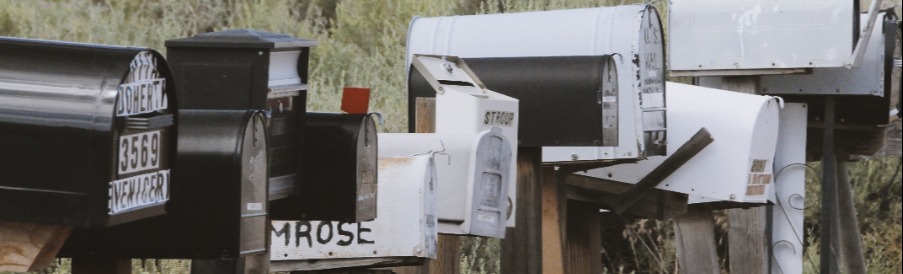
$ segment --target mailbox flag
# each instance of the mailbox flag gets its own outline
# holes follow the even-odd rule
[[[367,114],[368,112],[369,99],[370,93],[370,89],[368,88],[344,87],[343,90],[341,106],[341,110],[347,113],[352,114]]]

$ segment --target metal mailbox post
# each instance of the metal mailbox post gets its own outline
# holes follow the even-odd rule
[[[184,184],[174,184],[172,199],[168,206],[169,214],[102,230],[77,230],[63,248],[64,256],[89,254],[111,258],[180,258],[201,259],[254,258],[264,264],[267,247],[268,204],[267,171],[269,167],[265,114],[261,111],[237,110],[184,110],[180,110],[178,149],[178,159],[173,175],[173,180]],[[233,273],[244,273],[242,269]]]
[[[498,238],[505,238],[506,221],[513,210],[513,201],[507,198],[512,185],[508,183],[515,175],[509,164],[513,162],[511,144],[498,127],[475,134],[423,133],[387,133],[379,134],[380,144],[380,157],[388,157],[437,153],[436,160],[438,192],[438,220],[439,234],[459,234]]]
[[[164,214],[164,204],[170,199],[172,159],[176,150],[176,130],[174,126],[176,103],[172,75],[163,57],[152,49],[106,46],[2,37],[0,41],[0,154],[0,220],[91,227],[106,227]]]
[[[378,171],[379,218],[373,221],[360,222],[322,221],[273,221],[270,231],[272,241],[270,251],[271,271],[301,271],[356,267],[379,267],[422,264],[425,260],[435,258],[437,239],[436,199],[438,189],[435,163],[432,154],[379,158]]]
[[[656,9],[649,5],[627,5],[615,7],[465,16],[418,18],[412,20],[408,35],[407,54],[409,64],[415,54],[455,55],[467,59],[471,58],[592,56],[611,55],[617,66],[617,98],[608,97],[608,104],[617,103],[617,144],[543,144],[543,161],[558,163],[620,159],[642,159],[647,156],[664,155],[666,147],[664,44],[661,23]],[[491,85],[488,78],[484,80],[488,87],[506,93],[501,88]],[[410,95],[408,108],[413,108],[415,96]],[[543,111],[532,115],[548,115],[551,111]],[[572,128],[569,130],[589,130],[582,128]],[[524,68],[518,67],[512,74]],[[572,121],[556,121],[564,124]],[[411,126],[415,119],[410,116]],[[601,123],[594,128],[603,128]],[[553,75],[551,69],[546,73]],[[552,90],[558,92],[563,88]]]
[[[231,109],[235,110],[254,109],[267,110],[267,126],[270,142],[269,154],[271,199],[281,199],[289,196],[300,177],[302,160],[303,128],[306,109],[308,62],[310,48],[316,45],[315,41],[294,38],[287,35],[244,29],[237,29],[201,34],[191,37],[166,41],[167,55],[181,91],[178,98],[185,101],[179,107],[191,109]],[[279,216],[296,218],[301,216]]]
[[[270,213],[276,216],[289,216],[302,215],[300,220],[330,220],[356,222],[374,220],[377,216],[377,143],[377,128],[370,114],[308,113],[303,130],[308,137],[303,145],[304,160],[301,184],[295,188],[297,195],[287,199],[274,201]],[[357,205],[351,207],[345,205]]]
[[[774,185],[773,166],[778,135],[779,117],[778,113],[780,101],[773,97],[744,94],[669,82],[668,86],[669,118],[669,138],[678,143],[686,142],[697,130],[704,127],[710,132],[715,141],[660,183],[656,188],[698,196],[708,202],[719,201],[765,203],[772,196]],[[658,156],[632,164],[625,164],[586,171],[577,174],[635,184],[667,158]],[[678,146],[669,146],[669,154],[675,151]]]

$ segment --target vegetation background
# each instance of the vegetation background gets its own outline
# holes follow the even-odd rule
[[[287,34],[320,42],[312,53],[309,109],[317,111],[338,111],[341,88],[347,85],[372,88],[371,110],[381,112],[388,122],[381,130],[388,132],[404,132],[406,123],[404,51],[408,24],[413,16],[442,16],[544,10],[620,5],[646,2],[658,8],[666,23],[668,0],[356,0],[30,0],[0,0],[0,36],[105,44],[149,47],[165,52],[164,40],[192,36],[200,33],[237,28],[249,28]],[[903,256],[901,245],[901,185],[898,175],[901,163],[899,159],[868,159],[852,164],[851,169],[864,247],[870,273],[902,273]],[[606,218],[605,250],[601,256],[606,265],[605,273],[673,273],[676,268],[671,221],[629,220],[613,216]],[[498,241],[468,237],[464,246],[465,255],[460,264],[466,273],[498,273]],[[806,273],[816,273],[818,268],[818,191],[817,174],[811,172],[807,184],[809,206],[806,215]],[[134,273],[188,273],[189,260],[134,260]],[[69,273],[69,262],[61,260],[43,273]],[[727,218],[718,217],[720,239],[725,239]],[[885,5],[896,6],[899,15],[900,0],[891,0]]]

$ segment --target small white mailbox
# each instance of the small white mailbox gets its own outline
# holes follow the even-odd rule
[[[629,5],[615,7],[481,15],[422,18],[413,18],[408,34],[407,53],[409,64],[415,54],[441,54],[454,55],[465,58],[504,57],[574,56],[591,56],[610,55],[615,56],[618,78],[618,146],[560,147],[543,147],[543,162],[564,162],[621,159],[639,159],[653,155],[664,155],[666,146],[664,46],[661,23],[656,9],[649,5]]]
[[[421,133],[387,133],[379,134],[379,157],[386,157],[402,155],[429,154],[435,153],[438,185],[438,211],[439,233],[471,235],[504,239],[506,223],[513,209],[513,203],[509,196],[510,182],[515,175],[514,170],[510,165],[514,162],[511,142],[502,133],[501,129],[494,127],[475,134]]]
[[[741,202],[767,202],[773,186],[773,169],[775,150],[778,134],[778,112],[780,103],[776,97],[752,95],[668,82],[668,134],[671,141],[668,153],[672,154],[701,128],[705,128],[711,133],[714,141],[658,185],[659,189],[694,195],[710,200]],[[666,157],[656,156],[634,164],[625,164],[590,170],[580,174],[634,184],[663,162]]]
[[[680,0],[671,2],[669,17],[669,53],[670,59],[669,68],[673,71],[730,70],[843,67],[853,53],[854,37],[859,35],[854,20],[858,18],[858,1],[837,0]]]
[[[504,169],[511,172],[511,176],[506,176],[504,183],[506,187],[503,193],[507,193],[507,199],[512,205],[516,203],[516,187],[507,187],[516,185],[516,176],[513,175],[516,169],[519,111],[519,104],[518,100],[487,89],[460,58],[448,56],[415,56],[412,64],[416,67],[418,71],[436,91],[435,126],[436,133],[443,134],[465,134],[473,136],[483,136],[484,132],[489,131],[497,135],[502,135],[510,155],[510,161],[506,160]],[[508,227],[513,227],[516,213],[513,206],[509,215],[502,219]],[[491,233],[487,235],[499,235]]]
[[[416,258],[435,258],[437,237],[436,210],[437,181],[433,156],[427,155],[395,157],[380,157],[378,163],[378,218],[373,221],[356,223],[315,221],[272,221],[270,251],[271,271],[298,271],[380,265],[381,266],[420,262]]]

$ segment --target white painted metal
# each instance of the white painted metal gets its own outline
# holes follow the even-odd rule
[[[438,209],[439,233],[470,235],[498,238],[504,238],[507,218],[513,208],[509,194],[511,178],[516,176],[511,166],[513,162],[511,144],[497,127],[474,134],[424,133],[385,133],[378,136],[380,157],[437,153],[436,159],[438,183]]]
[[[433,84],[436,89],[435,129],[436,133],[445,134],[463,134],[473,136],[482,135],[487,131],[499,131],[505,138],[505,142],[509,147],[512,161],[506,162],[507,169],[514,173],[516,169],[519,111],[518,100],[486,89],[476,76],[467,68],[465,64],[455,57],[427,56],[420,56],[412,63],[417,66],[425,78],[437,80]],[[506,188],[507,198],[512,204],[516,203],[516,187]],[[511,213],[507,216],[506,226],[511,227],[515,226],[516,212],[512,206]],[[472,83],[473,86],[446,85],[439,82],[441,80]],[[506,185],[516,186],[516,176],[506,176]],[[448,57],[458,62],[449,62]],[[469,229],[465,229],[466,233],[471,233]]]
[[[830,95],[865,95],[884,96],[885,64],[885,37],[883,33],[883,23],[885,19],[885,14],[881,13],[874,23],[878,26],[873,31],[859,66],[851,69],[843,67],[839,68],[814,68],[811,74],[791,75],[775,75],[761,76],[761,88],[765,94],[802,94],[811,95],[815,94]],[[868,23],[868,15],[861,15],[862,24]]]
[[[775,158],[775,204],[772,216],[772,265],[771,274],[803,273],[803,255],[805,238],[803,229],[805,201],[805,158],[807,118],[807,109],[805,104],[795,103],[788,103],[780,110],[780,123],[779,136]]]
[[[715,141],[658,185],[659,189],[701,196],[707,201],[722,200],[762,203],[766,202],[773,186],[773,161],[778,132],[778,117],[779,101],[774,97],[744,94],[676,83],[667,82],[669,155],[675,151],[701,128],[706,127]],[[633,164],[624,164],[586,171],[584,175],[635,184],[665,160],[666,156],[656,156]]]
[[[619,122],[619,147],[583,147],[543,148],[543,157],[545,162],[564,162],[573,161],[572,154],[578,153],[578,160],[621,159],[635,159],[644,157],[644,133],[658,142],[664,142],[664,56],[660,22],[657,11],[649,5],[630,5],[615,7],[482,15],[423,18],[416,18],[412,21],[408,35],[407,54],[409,60],[415,54],[433,54],[454,55],[465,58],[494,57],[567,56],[616,54],[620,99],[618,115]]]
[[[357,223],[309,221],[273,221],[271,231],[270,260],[276,264],[281,261],[318,260],[389,257],[412,257],[435,258],[437,237],[436,211],[437,179],[435,169],[435,163],[432,154],[398,157],[379,157],[378,178],[378,218],[373,221]],[[369,260],[363,260],[361,266],[366,266]],[[345,261],[344,266],[355,265]]]
[[[680,0],[671,2],[669,17],[669,54],[670,58],[669,69],[677,71],[759,69],[843,67],[853,51],[854,19],[854,5],[858,5],[857,1],[843,0]]]

